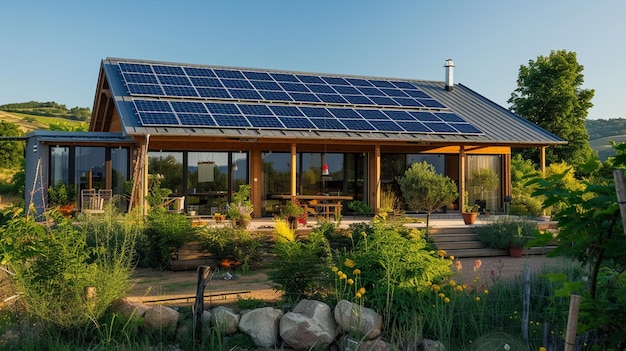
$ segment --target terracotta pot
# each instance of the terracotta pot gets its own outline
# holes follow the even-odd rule
[[[522,257],[524,249],[521,247],[509,247],[509,254],[511,257],[515,257],[518,258]]]
[[[465,224],[467,225],[474,224],[475,221],[478,215],[478,213],[476,212],[462,212],[461,214]]]

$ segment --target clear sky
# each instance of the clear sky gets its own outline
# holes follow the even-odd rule
[[[626,0],[523,0],[446,1],[298,0],[281,1],[263,0],[186,0],[172,1],[150,0],[56,0],[4,1],[0,11],[0,104],[30,101],[56,101],[70,108],[76,106],[92,108],[100,64],[102,58],[111,57],[216,65],[430,80],[444,80],[444,61],[451,57],[455,63],[455,82],[461,83],[505,107],[509,107],[507,101],[516,86],[519,67],[540,56],[548,56],[552,50],[576,51],[579,64],[584,66],[585,88],[595,89],[594,106],[589,112],[590,119],[626,117],[626,68],[623,61],[626,56]]]

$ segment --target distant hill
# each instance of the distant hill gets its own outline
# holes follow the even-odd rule
[[[39,102],[31,101],[31,102],[0,105],[0,120],[15,123],[26,133],[34,130],[45,129],[50,129],[54,125],[65,130],[83,129],[88,124],[91,114],[90,108],[76,107],[69,109],[64,105],[53,102]]]
[[[610,143],[612,141],[618,143],[626,142],[626,119],[622,118],[617,118],[613,119],[608,119],[586,120],[585,123],[586,128],[589,135],[589,142],[592,149],[597,152],[602,161],[606,160],[609,156],[613,156],[615,153]]]

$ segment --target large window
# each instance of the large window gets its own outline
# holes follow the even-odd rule
[[[49,185],[52,186],[58,183],[69,184],[70,182],[70,147],[64,146],[56,146],[50,148],[50,160]]]
[[[469,199],[468,203],[472,204],[476,203],[480,205],[482,209],[499,212],[501,208],[501,187],[502,181],[501,166],[501,157],[498,155],[467,155],[466,180],[466,188],[468,191]],[[473,173],[482,169],[487,169],[497,176],[500,184],[494,188],[490,189],[486,189],[483,193],[477,186],[471,187],[469,185]]]
[[[79,197],[82,190],[89,189],[93,189],[97,190],[106,188],[106,171],[105,167],[106,155],[106,147],[75,147],[75,157],[74,178],[75,188]]]
[[[225,212],[229,199],[228,200],[229,181],[232,167],[229,162],[227,152],[189,152],[187,158],[187,211],[195,211],[200,215],[210,215],[220,212]]]

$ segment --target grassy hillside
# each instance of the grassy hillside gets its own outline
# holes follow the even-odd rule
[[[51,129],[51,125],[63,125],[65,130],[74,130],[87,127],[91,112],[89,108],[83,108],[77,107],[68,109],[63,105],[52,102],[28,102],[26,103],[20,103],[0,105],[0,120],[17,124],[25,133],[35,130],[46,129]]]

